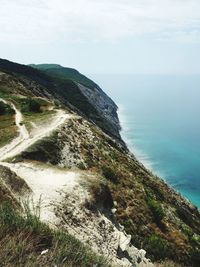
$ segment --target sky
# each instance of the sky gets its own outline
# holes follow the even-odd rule
[[[84,73],[97,74],[193,74],[200,74],[200,0],[72,0],[0,0],[0,57],[25,64],[34,63],[56,63],[77,69]]]

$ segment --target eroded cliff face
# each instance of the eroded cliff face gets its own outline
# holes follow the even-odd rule
[[[106,257],[110,263],[116,266],[152,266],[148,258],[155,261],[170,259],[188,267],[200,265],[200,215],[198,210],[162,180],[154,175],[143,166],[128,150],[121,139],[119,133],[120,127],[115,103],[97,86],[81,84],[76,80],[81,77],[73,70],[75,81],[70,82],[54,80],[37,71],[32,73],[30,68],[24,73],[24,67],[16,65],[10,70],[0,70],[4,73],[0,77],[0,94],[7,102],[15,105],[17,110],[22,113],[22,120],[18,126],[20,131],[21,126],[26,127],[28,135],[15,144],[15,148],[4,157],[0,171],[4,173],[0,178],[4,179],[1,188],[8,190],[15,196],[15,188],[10,188],[8,182],[13,180],[20,185],[22,180],[27,186],[26,191],[36,203],[41,195],[44,194],[44,204],[41,210],[41,219],[53,226],[69,232],[88,245],[98,253]],[[41,105],[41,110],[37,113],[23,113],[24,104],[30,103],[30,98]],[[19,72],[12,72],[21,69]]]
[[[111,127],[113,136],[120,138],[120,134],[119,133],[121,129],[119,120],[117,112],[118,108],[116,104],[105,94],[101,88],[97,86],[93,88],[92,89],[80,84],[78,84],[79,87],[82,93],[86,96],[88,100],[103,117],[110,123]]]

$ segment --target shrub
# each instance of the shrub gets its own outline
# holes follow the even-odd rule
[[[41,109],[39,102],[34,99],[30,98],[26,99],[24,99],[21,103],[21,111],[24,113],[37,113],[41,112],[41,111],[40,107]]]
[[[8,105],[0,101],[0,115],[5,115],[14,114],[15,113],[13,109]]]
[[[114,183],[117,183],[118,181],[118,177],[114,170],[109,167],[104,165],[103,167],[102,165],[102,173],[104,177]]]
[[[148,238],[146,238],[144,242],[144,247],[146,251],[147,249],[148,254],[152,257],[152,259],[156,261],[165,259],[166,258],[169,256],[170,256],[170,251],[168,242],[159,235],[157,234],[153,234]]]
[[[79,162],[81,163],[78,163],[77,167],[81,170],[86,170],[86,167],[84,163],[83,162]]]
[[[188,225],[184,224],[180,227],[182,227],[182,230],[184,233],[185,234],[191,239],[193,237],[194,233],[193,231]]]
[[[148,199],[147,204],[148,202],[148,205],[152,212],[155,218],[155,220],[159,222],[164,218],[165,214],[165,213],[160,203],[157,201],[153,199]]]

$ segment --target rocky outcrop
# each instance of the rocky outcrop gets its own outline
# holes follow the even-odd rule
[[[78,239],[92,247],[95,252],[101,255],[103,255],[112,266],[125,267],[150,267],[154,265],[146,257],[146,252],[143,250],[139,250],[131,244],[131,236],[126,234],[123,227],[117,224],[110,208],[110,211],[106,206],[106,213],[104,214],[102,209],[99,211],[98,205],[94,207],[93,197],[91,193],[91,188],[87,181],[89,179],[95,183],[99,183],[95,176],[90,175],[86,177],[82,177],[83,183],[82,187],[78,186],[73,190],[73,194],[66,194],[62,202],[56,208],[56,213],[60,221],[58,227],[77,237]],[[99,189],[102,195],[107,196],[111,196],[105,188],[101,186]],[[108,217],[108,209],[110,213]],[[90,205],[91,201],[92,205]]]
[[[121,128],[120,125],[118,116],[117,111],[118,108],[111,98],[106,95],[101,88],[97,86],[93,88],[92,89],[81,84],[78,84],[79,87],[82,93],[86,96],[88,100],[103,117],[111,124],[112,128],[112,132],[114,136],[120,137],[119,133]]]

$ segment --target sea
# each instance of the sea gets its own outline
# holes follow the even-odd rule
[[[200,76],[196,75],[145,75],[99,74],[89,76],[117,103],[119,108],[118,112],[122,128],[121,135],[126,142],[129,148],[144,165],[167,182],[200,209]]]

